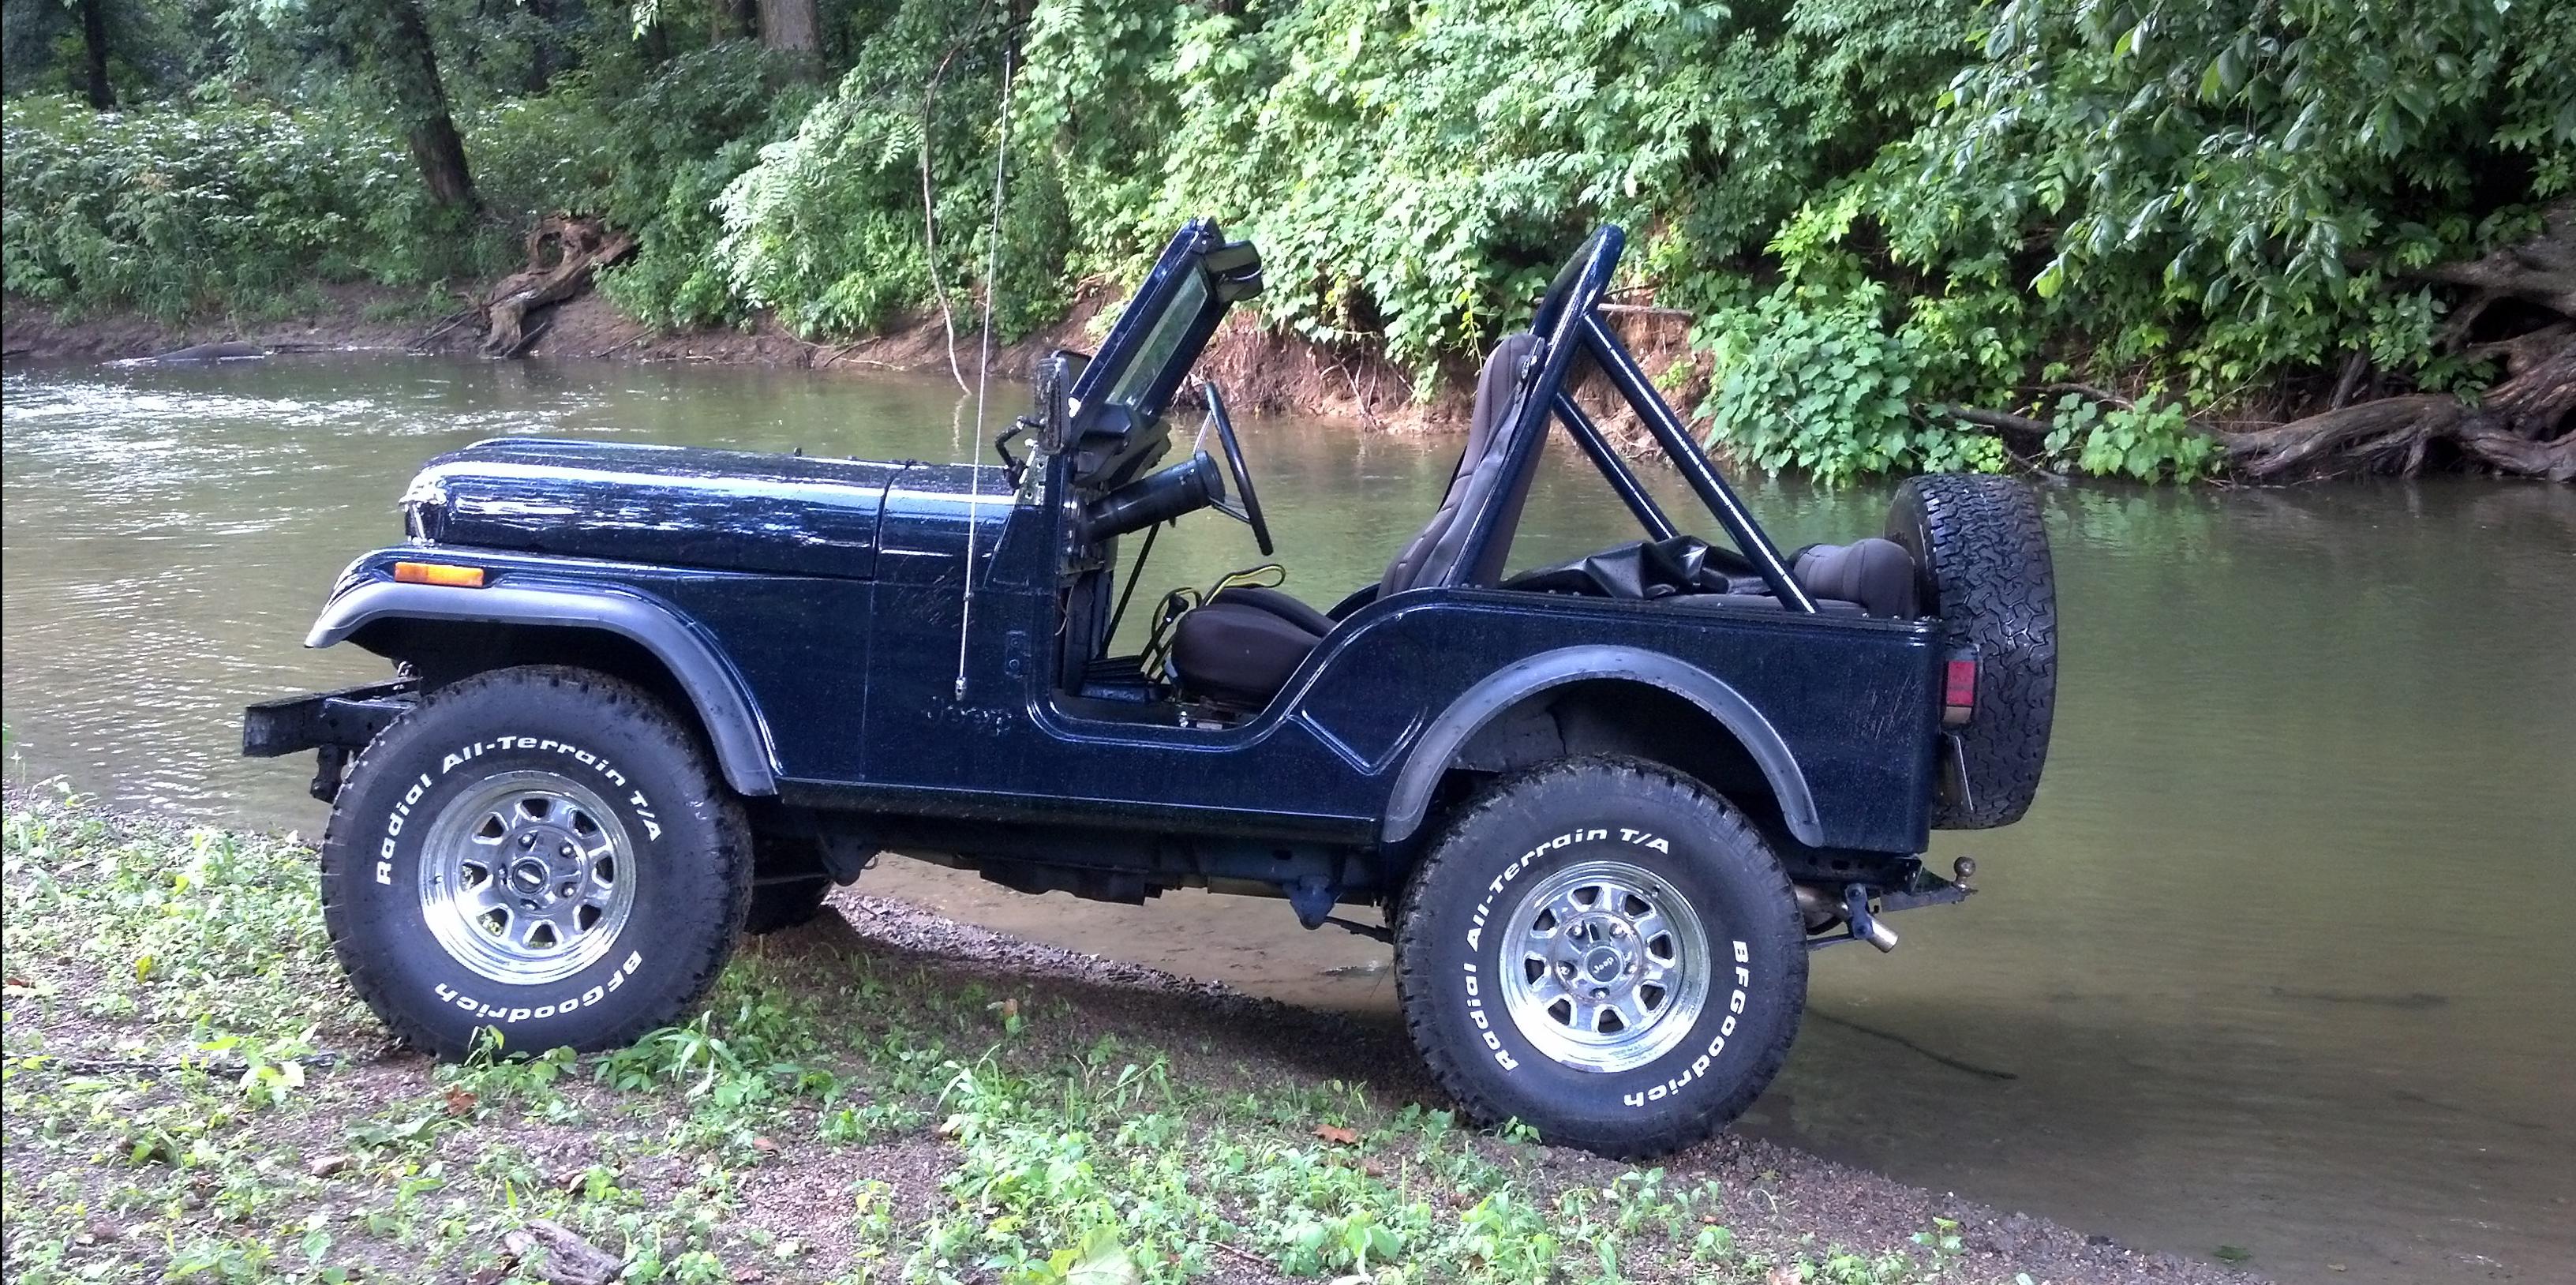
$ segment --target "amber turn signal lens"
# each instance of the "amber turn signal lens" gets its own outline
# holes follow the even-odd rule
[[[485,583],[485,572],[483,568],[414,562],[398,562],[393,565],[394,580],[405,583],[481,588]]]

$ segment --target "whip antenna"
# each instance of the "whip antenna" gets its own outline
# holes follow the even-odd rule
[[[1008,114],[1012,85],[1013,57],[1006,33],[1002,78],[992,217],[988,246],[987,282],[983,306],[978,378],[975,393],[975,441],[986,423],[986,406],[993,346],[994,303],[997,294],[1002,214],[1010,127]],[[967,687],[967,658],[979,516],[981,463],[970,453],[967,539],[961,598],[961,609],[954,697],[962,701]]]

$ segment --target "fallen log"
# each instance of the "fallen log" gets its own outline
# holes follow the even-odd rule
[[[271,349],[260,344],[244,341],[224,341],[196,344],[141,360],[159,364],[185,364],[260,359],[270,355]]]
[[[530,313],[562,303],[588,288],[597,269],[617,262],[633,251],[636,241],[630,233],[609,233],[597,219],[554,216],[540,221],[527,235],[528,266],[499,283],[487,296],[482,309],[488,324],[481,351],[487,356],[505,358],[521,356],[543,331],[530,332],[527,325]]]

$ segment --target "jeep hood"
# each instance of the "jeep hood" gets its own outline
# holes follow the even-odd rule
[[[402,497],[410,536],[428,543],[697,568],[865,579],[874,576],[879,527],[888,487],[909,465],[713,449],[573,440],[506,438],[481,442],[429,461]]]

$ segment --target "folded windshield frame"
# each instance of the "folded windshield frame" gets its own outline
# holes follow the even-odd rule
[[[1075,435],[1131,436],[1157,419],[1167,407],[1232,302],[1259,292],[1260,260],[1249,243],[1227,243],[1218,224],[1205,218],[1189,221],[1168,243],[1120,315],[1100,349],[1070,390]]]

